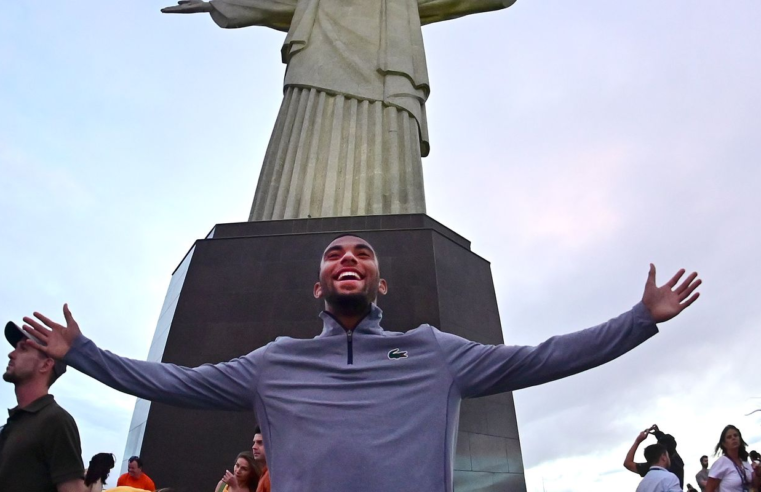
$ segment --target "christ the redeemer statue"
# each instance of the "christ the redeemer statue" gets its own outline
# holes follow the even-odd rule
[[[421,157],[428,156],[429,148],[425,104],[430,93],[421,26],[470,14],[496,10],[511,6],[516,0],[326,0],[182,0],[179,5],[162,9],[166,13],[190,13],[207,12],[221,28],[236,28],[259,25],[287,32],[282,49],[282,60],[287,66],[284,81],[284,97],[264,159],[249,220],[254,221],[314,217],[415,213],[426,212]]]

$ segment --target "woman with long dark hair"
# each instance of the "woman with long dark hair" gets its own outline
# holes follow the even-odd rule
[[[259,481],[259,471],[254,459],[253,454],[249,451],[243,451],[237,456],[232,473],[228,470],[215,488],[215,492],[255,492]]]
[[[714,463],[710,469],[706,488],[706,492],[750,492],[751,487],[758,488],[761,484],[761,476],[754,473],[748,460],[747,446],[738,428],[732,425],[727,425],[723,430],[719,441],[714,451],[718,455],[722,451],[722,456]]]
[[[113,454],[107,453],[98,453],[91,458],[89,465],[86,471],[84,481],[87,492],[102,492],[104,486],[112,468],[115,466],[115,458]]]

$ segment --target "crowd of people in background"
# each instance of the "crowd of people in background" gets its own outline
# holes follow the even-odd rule
[[[257,426],[254,436],[252,450],[239,453],[235,462],[232,473],[227,470],[215,489],[215,492],[270,492],[271,488],[266,460],[265,448],[260,428]]]
[[[747,451],[748,444],[743,440],[740,430],[733,425],[728,425],[722,430],[720,438],[714,450],[715,455],[719,457],[709,469],[708,455],[704,455],[699,459],[701,468],[694,477],[701,492],[761,492],[761,457],[757,451]],[[682,492],[684,488],[684,462],[678,452],[676,439],[672,435],[663,433],[656,424],[639,433],[624,459],[624,467],[643,477],[635,492]],[[640,445],[651,434],[655,436],[657,442],[646,447],[644,451],[646,463],[634,463],[634,457]],[[697,491],[689,482],[686,491]]]

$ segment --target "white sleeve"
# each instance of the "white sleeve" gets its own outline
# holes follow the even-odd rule
[[[678,477],[674,474],[670,472],[671,478],[670,476],[670,481],[666,485],[666,492],[684,492],[680,484]]]
[[[731,470],[730,469],[731,464],[728,458],[723,456],[710,467],[709,473],[709,478],[715,478],[721,480],[727,476],[727,472]]]

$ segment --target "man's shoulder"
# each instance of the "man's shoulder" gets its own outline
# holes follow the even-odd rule
[[[145,473],[143,473],[141,477],[142,481],[145,486],[149,486],[150,488],[155,489],[155,484],[153,480]]]
[[[62,407],[54,400],[52,401],[39,410],[36,414],[41,424],[66,424],[76,426],[76,422],[69,412]]]
[[[651,468],[645,478],[650,479],[655,482],[662,483],[678,483],[678,477],[672,472],[668,470],[661,468]]]
[[[726,456],[722,455],[714,462],[712,468],[715,466],[724,466],[729,465],[732,463],[730,459]]]
[[[267,469],[262,476],[257,487],[256,492],[271,492],[271,484],[270,480],[269,469]]]
[[[51,403],[41,410],[41,414],[43,411],[52,415],[61,416],[68,418],[72,418],[68,411],[60,405],[54,399]]]

